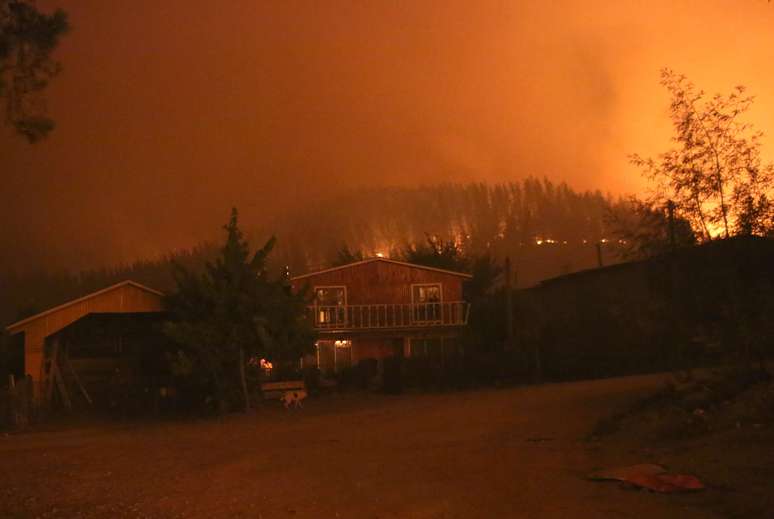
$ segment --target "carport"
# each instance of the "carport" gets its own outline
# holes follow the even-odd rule
[[[69,362],[66,357],[59,359],[59,332],[76,322],[92,314],[159,314],[163,308],[163,293],[132,281],[127,280],[60,305],[7,326],[7,331],[12,335],[23,334],[24,373],[32,378],[35,398],[39,403],[44,397],[51,398],[54,387],[62,384],[62,362]]]

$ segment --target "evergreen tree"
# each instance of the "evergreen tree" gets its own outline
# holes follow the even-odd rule
[[[435,236],[427,235],[425,243],[412,244],[405,247],[401,255],[406,262],[442,269],[461,272],[467,271],[470,267],[470,263],[461,246],[456,243],[452,240],[444,240]]]
[[[249,390],[245,370],[248,359],[265,358],[272,360],[284,360],[298,358],[312,347],[314,336],[311,326],[304,318],[304,294],[293,294],[283,279],[271,280],[266,270],[266,261],[276,241],[273,237],[251,257],[249,245],[239,229],[237,210],[233,209],[229,223],[225,227],[227,238],[218,258],[207,264],[204,274],[197,275],[178,265],[176,270],[177,290],[167,300],[173,319],[165,325],[165,332],[180,345],[192,372],[207,380],[222,413],[228,403],[241,399],[246,410],[250,405]]]
[[[332,267],[341,266],[365,260],[363,252],[359,250],[351,250],[347,244],[343,244],[336,252],[334,258],[329,262]]]

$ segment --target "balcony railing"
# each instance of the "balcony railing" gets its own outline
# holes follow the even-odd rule
[[[323,330],[348,330],[381,329],[444,326],[461,326],[467,324],[470,303],[458,301],[417,304],[383,304],[322,306],[318,305],[307,307],[308,316],[314,324],[315,328]]]

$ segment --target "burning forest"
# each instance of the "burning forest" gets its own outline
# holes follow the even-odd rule
[[[1,517],[531,517],[769,517],[774,489],[767,475],[774,464],[774,166],[770,130],[774,105],[771,57],[774,8],[764,0],[497,2],[269,2],[0,0],[0,503]]]

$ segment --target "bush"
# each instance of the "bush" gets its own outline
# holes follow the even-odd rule
[[[355,368],[354,375],[354,383],[357,388],[362,389],[368,389],[370,383],[373,378],[377,376],[378,372],[378,361],[373,358],[367,358],[359,361]]]
[[[402,364],[404,359],[401,357],[394,356],[383,359],[383,389],[385,393],[392,394],[398,394],[402,393],[403,389]]]
[[[318,367],[314,366],[305,366],[303,370],[303,379],[308,392],[311,394],[319,393],[320,389],[320,371]]]

